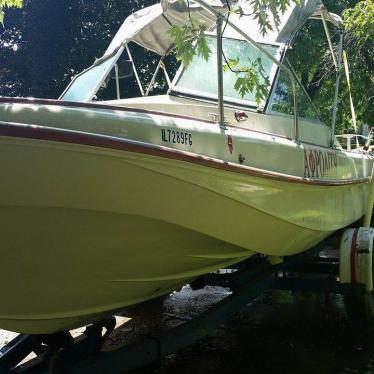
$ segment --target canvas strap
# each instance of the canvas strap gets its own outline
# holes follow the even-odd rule
[[[356,134],[358,133],[357,128],[357,121],[354,104],[352,95],[352,91],[351,87],[348,60],[346,51],[343,51],[343,58],[344,66],[348,87],[350,103],[351,112],[354,129]]]

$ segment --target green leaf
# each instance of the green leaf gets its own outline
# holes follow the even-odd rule
[[[207,62],[211,53],[211,50],[208,45],[207,40],[204,34],[205,33],[202,33],[197,40],[197,47],[198,55],[199,55],[205,59]]]
[[[189,24],[181,26],[172,26],[168,31],[169,35],[173,38],[176,46],[176,58],[182,62],[184,66],[188,67],[196,54],[203,57],[206,60],[208,60],[211,52],[206,39],[205,32],[206,28],[196,20],[191,18]]]
[[[176,48],[176,57],[186,68],[190,65],[195,55],[201,56],[203,59],[208,60],[211,53],[205,34],[205,26],[200,24],[198,20],[191,19],[188,24],[181,26],[172,26],[169,30],[169,34],[174,40]],[[264,75],[264,70],[261,59],[257,59],[254,61],[249,60],[249,64],[246,66],[241,65],[239,58],[234,59],[229,59],[223,67],[224,72],[231,70],[238,74],[234,87],[242,97],[249,93],[255,93],[256,102],[259,103],[268,95],[269,80]],[[272,22],[279,27],[280,19],[280,15],[283,14],[291,3],[299,4],[301,0],[248,0],[252,6],[254,11],[254,16],[259,24],[261,33],[264,35],[267,31],[272,29]],[[231,8],[232,13],[243,14],[242,8],[239,6]]]
[[[223,65],[223,70],[226,72],[230,70],[233,70],[238,66],[239,62],[239,58],[233,59],[229,58],[227,63]]]
[[[254,13],[254,17],[257,21],[259,25],[261,34],[264,35],[269,31],[273,30],[272,23],[273,22],[277,28],[280,24],[280,15],[284,14],[289,6],[293,3],[299,5],[301,0],[251,0],[249,4],[253,7]]]
[[[257,58],[254,62],[248,59],[249,65],[245,66],[241,65],[238,58],[236,59],[230,59],[228,64],[232,71],[235,66],[235,71],[237,75],[236,81],[234,85],[235,90],[240,94],[243,99],[248,93],[255,93],[255,99],[258,104],[267,97],[268,93],[268,87],[270,86],[270,82],[268,78],[264,76],[264,69],[262,63],[261,58]]]
[[[231,13],[235,14],[244,15],[244,13],[243,9],[240,5],[236,5],[238,6],[232,8],[231,11]]]
[[[23,0],[0,0],[0,24],[3,24],[4,22],[4,18],[5,14],[4,9],[7,8],[15,7],[16,8],[21,8],[23,5]]]

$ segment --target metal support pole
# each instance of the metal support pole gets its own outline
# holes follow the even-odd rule
[[[150,92],[153,88],[156,78],[162,63],[163,63],[163,58],[165,57],[161,57],[156,68],[151,80],[147,89],[145,93],[145,96],[148,96]]]
[[[172,85],[171,82],[170,78],[165,65],[164,64],[163,62],[161,65],[161,67],[163,70],[167,84],[168,84],[168,88],[170,89]]]
[[[323,12],[321,12],[321,17],[323,24],[326,36],[329,46],[330,50],[336,70],[338,69],[338,64],[333,47],[333,46],[329,30],[327,24],[327,23],[323,14]]]
[[[338,102],[340,83],[342,63],[343,46],[344,36],[343,32],[341,32],[340,35],[340,40],[338,56],[338,62],[336,74],[336,82],[334,99],[333,106],[332,126],[331,131],[331,138],[330,142],[331,146],[333,146],[335,142],[336,117],[337,115]]]
[[[142,96],[146,96],[145,95],[138,73],[134,62],[129,48],[127,44],[126,46],[126,50],[131,61],[133,68],[133,69],[135,76],[137,82]]]
[[[219,117],[219,122],[220,126],[225,126],[224,111],[223,87],[223,71],[222,48],[222,27],[223,21],[222,16],[220,13],[217,17],[217,66],[218,88],[218,95]]]
[[[116,63],[114,66],[115,71],[116,87],[117,96],[117,100],[120,100],[120,94],[119,77],[119,71],[118,66]]]
[[[298,116],[298,99],[296,82],[294,77],[292,76],[291,82],[292,86],[294,107],[294,137],[295,142],[299,142],[299,135]]]
[[[280,62],[263,46],[258,42],[253,39],[240,28],[234,24],[228,19],[226,19],[227,26],[229,26],[241,35],[246,40],[252,45],[259,50],[265,55],[274,63],[282,69],[288,72],[289,75],[292,76],[290,69]],[[209,12],[216,17],[223,17],[221,13],[214,9],[211,5],[207,4],[204,0],[193,0],[200,5]]]
[[[294,77],[290,69],[279,61],[267,50],[261,44],[257,42],[253,39],[241,29],[226,18],[226,23],[237,32],[249,43],[259,50],[281,69],[287,72],[292,83],[294,95],[295,96],[294,102],[295,106],[295,117],[294,121],[295,131],[295,141],[297,142],[299,139],[298,118],[297,109],[297,103],[295,100],[297,100],[296,89],[296,82]],[[223,16],[210,5],[203,0],[193,0],[200,5],[209,12],[218,18]],[[218,23],[217,25],[217,33],[218,31]]]

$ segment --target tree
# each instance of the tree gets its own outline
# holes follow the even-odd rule
[[[349,53],[353,87],[352,86],[353,94],[356,99],[355,103],[357,107],[358,119],[362,122],[374,125],[374,4],[373,0],[360,1],[355,7],[343,11],[343,16],[347,34],[346,37],[346,48]],[[347,96],[347,91],[344,95]]]
[[[351,80],[353,84],[352,89],[358,121],[362,123],[372,123],[374,116],[374,8],[373,0],[358,1],[352,0],[325,0],[324,3],[330,11],[343,15],[346,35],[344,49],[349,51]],[[327,42],[322,23],[315,21],[308,21],[292,44],[292,49],[287,56],[298,78],[305,88],[327,124],[331,124],[333,96],[336,80],[335,69]],[[238,74],[237,89],[244,96],[247,91],[259,91],[258,101],[267,95],[267,91],[260,86],[259,73],[262,66],[255,61],[251,61],[250,65],[242,66],[238,60],[228,61],[224,69],[233,68]],[[249,0],[254,7],[262,31],[266,33],[266,28],[270,25],[269,16],[276,22],[277,16],[293,1],[286,1]],[[182,62],[186,64],[184,50],[189,51],[187,66],[195,53],[207,57],[209,53],[198,48],[192,52],[188,47],[188,41],[195,41],[202,37],[202,33],[185,32],[189,26],[172,31],[172,35],[176,38],[177,56]],[[352,125],[349,101],[349,92],[346,80],[343,73],[342,78],[337,126],[337,130],[340,132]],[[338,50],[339,32],[331,29],[335,52]],[[266,18],[263,12],[264,8],[270,10]],[[230,11],[241,12],[237,8]],[[179,45],[184,46],[180,50]]]
[[[4,9],[7,8],[15,7],[16,8],[21,8],[23,5],[23,0],[0,0],[0,23],[3,24],[4,20],[4,16],[5,14]]]
[[[100,57],[120,25],[128,15],[142,7],[152,5],[160,0],[89,0],[44,0],[42,7],[39,0],[27,0],[21,13],[13,8],[7,10],[6,27],[0,38],[0,95],[9,96],[31,96],[53,98],[58,97],[74,75],[93,63],[95,57]],[[359,122],[373,124],[374,112],[374,86],[373,82],[374,60],[373,0],[322,0],[329,10],[343,16],[346,24],[345,48],[348,52],[349,56],[353,97]],[[331,123],[331,108],[335,79],[335,72],[321,22],[310,21],[303,27],[288,56],[298,76],[321,112],[326,123]],[[348,91],[345,79],[343,74],[337,124],[341,130],[350,126],[351,120]],[[139,47],[134,46],[132,52],[136,61],[141,61],[140,70],[150,75],[152,71],[149,67],[157,57],[146,53]],[[138,92],[136,85],[126,83],[121,90],[123,97],[130,96]],[[330,27],[336,49],[339,35]],[[15,1],[0,0],[1,9]],[[267,1],[261,0],[257,2],[258,9],[262,10]],[[239,64],[230,68],[238,70],[243,69]],[[246,61],[240,65],[248,66]],[[233,7],[232,11],[241,11]],[[277,8],[280,13],[282,8]],[[149,81],[149,76],[145,80]]]
[[[122,23],[129,15],[140,8],[154,4],[156,0],[104,0],[43,0],[43,7],[40,0],[26,0],[21,13],[18,9],[12,8],[7,11],[5,29],[0,38],[0,96],[31,96],[43,98],[58,98],[74,75],[85,69],[104,53],[108,45]],[[139,49],[133,51],[134,58],[138,61],[144,61],[144,65],[150,62],[151,58]],[[138,91],[136,83],[121,88],[121,93],[125,96]],[[149,76],[153,72],[149,68]]]
[[[358,123],[373,124],[374,108],[373,104],[374,92],[374,26],[373,1],[349,1],[345,0],[333,1],[326,0],[324,2],[330,11],[342,15],[345,26],[345,37],[344,48],[348,53],[353,98],[357,115]],[[315,104],[319,109],[326,123],[331,124],[332,101],[335,84],[335,69],[333,62],[322,26],[319,22],[309,21],[302,29],[293,44],[293,52],[289,54],[289,59],[302,83]],[[337,124],[337,131],[341,132],[353,126],[349,100],[349,91],[344,72],[341,79],[340,96]],[[338,48],[339,32],[330,28],[336,53]]]

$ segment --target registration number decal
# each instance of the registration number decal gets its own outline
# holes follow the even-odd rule
[[[192,134],[187,132],[173,130],[167,129],[161,129],[161,138],[162,142],[187,145],[192,146]]]

